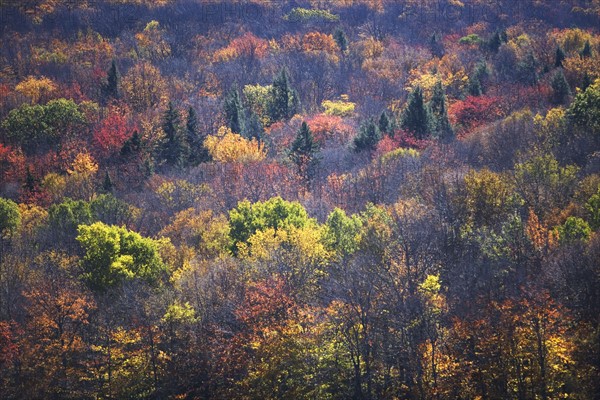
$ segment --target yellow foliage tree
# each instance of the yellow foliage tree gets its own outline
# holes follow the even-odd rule
[[[68,176],[66,180],[66,195],[75,199],[83,199],[88,200],[92,198],[94,194],[94,178],[98,170],[98,165],[91,155],[87,153],[78,153],[70,168],[67,169]]]
[[[218,162],[227,163],[235,162],[244,163],[263,161],[266,157],[266,151],[263,144],[254,139],[248,140],[239,135],[234,133],[228,127],[221,127],[216,135],[209,135],[205,140],[205,145],[213,159]]]
[[[143,31],[135,35],[138,46],[138,52],[141,57],[153,59],[163,59],[171,55],[171,50],[170,45],[164,40],[164,33],[159,24],[158,21],[153,20],[148,23]]]
[[[56,91],[57,87],[55,83],[51,79],[44,77],[37,78],[33,76],[30,76],[15,86],[15,90],[29,98],[32,104],[37,104],[41,100],[46,98],[51,94]]]
[[[302,39],[302,47],[304,52],[310,54],[314,54],[325,53],[332,62],[338,62],[339,58],[337,55],[338,48],[336,43],[332,36],[323,33],[317,32],[308,32]]]
[[[137,111],[144,111],[149,108],[153,107],[162,108],[166,102],[165,94],[167,93],[165,81],[158,69],[148,62],[141,62],[132,68],[122,81],[122,86],[126,99],[133,108]]]

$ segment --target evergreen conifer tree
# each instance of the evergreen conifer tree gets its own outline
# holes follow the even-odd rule
[[[299,110],[299,100],[297,92],[291,88],[287,71],[283,68],[278,75],[274,79],[271,90],[271,97],[269,107],[269,115],[272,122],[289,119]]]
[[[592,51],[591,46],[589,40],[586,40],[586,41],[582,50],[580,53],[581,57],[586,58],[590,58],[592,55]]]
[[[563,61],[565,60],[566,56],[563,50],[559,45],[556,50],[555,57],[555,67],[562,67],[563,65]]]
[[[564,104],[568,98],[571,94],[571,90],[562,70],[559,69],[554,75],[551,82],[551,86],[553,91],[552,97],[552,101],[556,104]]]
[[[183,133],[180,124],[180,117],[179,113],[173,106],[172,102],[169,102],[168,108],[164,114],[162,127],[165,134],[165,139],[162,151],[162,157],[166,162],[167,164],[179,167],[183,167],[187,160],[189,152],[189,146]]]
[[[309,181],[312,177],[314,172],[314,168],[318,160],[316,156],[319,150],[319,146],[315,141],[314,137],[307,124],[303,122],[298,132],[296,137],[291,146],[289,153],[289,157],[297,166],[299,174],[303,177],[305,181]]]
[[[120,76],[115,60],[113,60],[107,74],[107,80],[105,88],[106,97],[115,99],[119,98],[119,90]]]
[[[136,130],[130,138],[126,140],[121,149],[120,154],[123,156],[127,156],[131,155],[140,151],[141,147],[141,138],[137,130]]]
[[[430,50],[433,55],[434,56],[440,58],[444,55],[445,51],[443,44],[438,35],[438,34],[435,33],[431,36],[429,44]]]
[[[237,89],[233,88],[226,97],[224,101],[224,109],[226,122],[231,131],[238,134],[242,134],[244,131],[244,126],[245,118],[243,106]]]
[[[443,140],[450,140],[454,135],[454,133],[448,119],[446,99],[445,91],[441,81],[438,79],[434,87],[432,98],[429,105],[431,112],[434,128],[439,138]]]
[[[591,78],[587,71],[586,71],[583,77],[581,88],[582,91],[584,91],[593,83]]]
[[[407,105],[402,115],[401,124],[402,129],[406,130],[413,133],[417,139],[422,139],[429,135],[432,129],[432,124],[430,111],[425,103],[424,103],[422,90],[420,86],[416,86],[409,97]]]
[[[111,177],[108,171],[109,170],[106,170],[104,180],[102,186],[102,188],[103,192],[108,193],[112,193],[114,189],[114,185],[112,181]]]
[[[499,49],[502,44],[502,38],[500,32],[497,31],[490,39],[487,44],[488,44],[488,47],[493,54],[498,53]]]
[[[250,114],[245,125],[245,129],[244,136],[247,138],[252,139],[263,140],[264,134],[264,128],[258,116],[254,111],[250,111]]]
[[[333,36],[341,52],[344,53],[347,51],[348,47],[348,40],[346,36],[344,31],[340,29],[337,29],[334,34]]]
[[[393,135],[393,125],[386,111],[383,111],[379,118],[378,125],[381,134]]]
[[[363,122],[360,128],[358,135],[353,139],[354,148],[356,152],[370,151],[371,152],[375,150],[378,144],[382,137],[378,127],[373,120],[372,118],[367,121]]]
[[[33,192],[36,189],[37,185],[37,181],[33,175],[29,166],[27,166],[26,171],[26,177],[24,185],[24,189],[29,192]]]

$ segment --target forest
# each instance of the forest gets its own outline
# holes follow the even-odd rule
[[[337,399],[369,400],[600,399],[600,0],[1,0],[0,5],[0,399]]]

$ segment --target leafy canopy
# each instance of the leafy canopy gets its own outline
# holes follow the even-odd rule
[[[234,254],[237,254],[238,244],[247,242],[250,237],[258,231],[263,231],[271,227],[276,231],[280,229],[288,230],[292,227],[298,228],[302,228],[315,223],[314,220],[310,219],[304,207],[298,202],[291,202],[284,200],[280,197],[275,197],[263,202],[251,203],[247,200],[240,202],[236,208],[232,209],[229,214],[231,249]]]
[[[167,267],[162,260],[159,254],[159,241],[143,237],[139,234],[123,227],[111,226],[99,222],[89,225],[79,225],[77,239],[85,253],[81,265],[84,271],[83,277],[90,287],[97,290],[104,290],[125,281],[139,278],[151,284],[157,284],[160,280],[161,275],[167,271]]]

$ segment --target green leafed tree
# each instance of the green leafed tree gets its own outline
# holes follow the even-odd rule
[[[362,225],[362,221],[359,216],[355,215],[348,216],[343,209],[335,208],[329,215],[326,222],[325,242],[329,248],[335,251],[341,256],[350,255],[359,249],[359,236]]]
[[[48,211],[48,221],[49,235],[54,243],[61,244],[71,244],[76,236],[78,226],[82,224],[91,224],[94,220],[89,203],[82,200],[73,200],[68,198],[59,204],[53,204]]]
[[[585,205],[585,208],[588,214],[588,220],[591,226],[595,230],[600,230],[600,186],[597,192],[589,198]]]
[[[114,225],[128,225],[134,221],[139,213],[139,210],[122,200],[117,198],[109,192],[108,194],[102,194],[93,199],[89,204],[94,221],[100,221],[107,224]]]
[[[578,241],[587,241],[592,233],[591,229],[588,223],[582,219],[578,217],[571,217],[567,218],[567,219],[563,225],[557,227],[556,230],[558,234],[559,241],[562,243],[572,243]]]
[[[571,165],[561,167],[555,157],[551,154],[541,154],[533,157],[523,163],[519,163],[515,165],[515,174],[516,186],[527,205],[533,208],[537,215],[544,216],[548,214],[551,210],[561,208],[565,206],[574,190],[578,169],[578,167]]]
[[[24,105],[12,110],[1,124],[2,131],[0,137],[4,138],[7,142],[22,147],[27,154],[34,154],[38,149],[56,145],[65,137],[78,132],[85,122],[85,117],[76,103],[71,100],[59,99],[50,101],[44,105]]]
[[[304,207],[299,202],[291,202],[284,200],[280,197],[275,197],[263,202],[250,203],[249,201],[241,201],[237,206],[229,212],[229,217],[231,248],[232,252],[236,255],[238,247],[238,243],[245,243],[254,233],[270,228],[277,230],[291,227],[302,228],[315,221],[310,219]]]
[[[152,239],[143,237],[139,234],[122,227],[112,226],[99,222],[89,225],[79,225],[77,239],[84,252],[81,264],[84,279],[93,290],[105,290],[128,280],[140,279],[154,285],[159,283],[162,276],[169,270],[159,255],[159,243]]]
[[[3,238],[12,236],[18,229],[21,223],[21,215],[19,211],[18,205],[13,201],[8,199],[0,198],[0,239]]]
[[[595,81],[595,83],[589,86],[585,91],[581,92],[576,95],[567,112],[568,118],[578,127],[586,130],[595,135],[600,135],[600,79]]]

